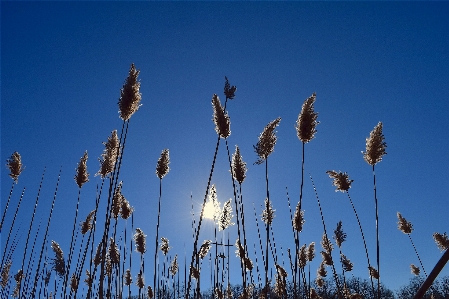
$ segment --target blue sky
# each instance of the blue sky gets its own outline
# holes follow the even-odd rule
[[[264,166],[253,165],[257,158],[252,147],[266,124],[278,117],[282,118],[278,131],[278,142],[269,161],[270,194],[277,215],[273,225],[278,250],[294,247],[285,189],[287,185],[293,206],[298,201],[301,170],[301,147],[294,126],[304,100],[315,92],[319,123],[316,138],[306,146],[304,205],[306,222],[300,243],[320,242],[322,231],[319,211],[308,174],[313,176],[321,201],[327,226],[333,229],[340,219],[348,238],[342,250],[355,264],[354,275],[367,278],[363,245],[355,218],[345,194],[336,193],[325,171],[332,170],[347,171],[354,182],[350,192],[364,227],[371,259],[375,260],[375,221],[371,168],[363,159],[361,151],[365,150],[365,139],[378,121],[383,121],[388,153],[376,167],[380,219],[381,281],[394,290],[411,279],[409,265],[418,261],[408,238],[397,229],[396,211],[414,224],[412,237],[428,273],[441,255],[432,238],[433,232],[448,232],[448,155],[449,35],[449,3],[442,2],[140,2],[1,2],[1,158],[4,162],[15,150],[20,153],[26,168],[15,188],[6,222],[10,221],[22,188],[27,187],[23,207],[19,213],[23,231],[30,216],[43,169],[47,168],[36,219],[47,220],[58,172],[62,166],[62,176],[49,236],[68,251],[78,189],[73,180],[76,165],[86,149],[89,154],[88,166],[91,181],[82,189],[80,215],[83,219],[94,206],[95,188],[100,179],[93,176],[98,170],[103,143],[112,130],[121,128],[117,103],[122,85],[132,62],[140,71],[142,106],[131,119],[121,175],[124,195],[135,208],[135,227],[140,227],[148,236],[148,256],[145,269],[152,269],[159,183],[154,167],[163,148],[170,148],[171,170],[164,180],[160,235],[169,238],[173,254],[189,256],[193,247],[191,237],[191,194],[197,215],[205,190],[216,141],[210,101],[215,92],[223,100],[224,75],[237,87],[236,98],[227,105],[231,121],[230,147],[239,146],[249,169],[243,187],[249,231],[255,233],[253,202],[258,216],[265,196]],[[212,182],[216,184],[219,200],[223,202],[233,196],[226,150],[222,142]],[[1,173],[2,212],[9,193],[11,182],[6,167]],[[201,230],[200,240],[213,238],[213,225],[206,222]],[[312,264],[313,274],[320,263],[317,257]],[[229,231],[233,242],[237,231],[234,226]],[[447,267],[441,275],[449,275]]]

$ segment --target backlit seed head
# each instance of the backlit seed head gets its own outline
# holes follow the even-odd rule
[[[163,253],[164,255],[168,255],[167,254],[171,247],[169,245],[169,240],[167,238],[163,237],[161,237],[161,242],[160,249]]]
[[[373,166],[379,162],[382,161],[382,157],[386,154],[385,150],[387,146],[384,140],[385,138],[382,132],[382,122],[379,122],[375,127],[370,133],[370,136],[366,140],[366,152],[362,152],[364,158],[367,163]]]
[[[169,268],[170,273],[174,276],[178,272],[179,266],[177,260],[177,255],[175,255],[175,256],[172,262],[171,261],[170,270]]]
[[[100,175],[102,179],[104,178],[113,171],[116,163],[119,152],[119,141],[116,130],[112,131],[110,138],[108,136],[108,141],[102,143],[106,146],[99,160],[100,162],[100,169],[96,175]]]
[[[141,289],[145,287],[144,277],[143,277],[142,273],[138,273],[136,280],[136,285],[137,285],[139,289]]]
[[[120,182],[117,186],[114,193],[113,198],[112,213],[112,217],[115,219],[117,219],[119,215],[122,201],[124,197],[121,192],[122,186],[122,182]]]
[[[199,271],[196,267],[194,267],[190,266],[190,274],[192,277],[193,278],[197,280],[199,279],[200,272]]]
[[[152,299],[154,295],[153,292],[152,287],[150,286],[148,286],[147,291],[147,297],[150,299]]]
[[[110,241],[110,245],[108,251],[111,261],[112,264],[115,265],[119,264],[120,260],[120,252],[116,243],[115,242],[115,241],[111,236]]]
[[[133,208],[125,197],[122,198],[120,213],[121,218],[126,220],[127,219],[131,216],[134,210]]]
[[[258,139],[258,143],[253,147],[259,158],[254,164],[262,164],[274,150],[274,147],[277,141],[277,138],[275,130],[281,120],[280,116],[278,118],[272,121],[266,125],[264,129],[260,135]]]
[[[141,94],[139,91],[140,87],[140,83],[138,80],[138,76],[140,71],[136,69],[134,64],[131,64],[128,77],[127,77],[123,86],[120,92],[120,96],[118,104],[119,106],[119,110],[120,118],[126,121],[138,110],[141,105],[140,103],[141,99]]]
[[[93,280],[89,271],[89,270],[86,269],[86,279],[85,277],[84,281],[88,287],[91,287],[92,285]]]
[[[225,230],[228,227],[235,224],[232,222],[231,221],[233,216],[232,213],[231,199],[229,199],[229,200],[225,202],[223,208],[219,217],[218,222],[219,231]]]
[[[10,269],[12,265],[12,261],[8,260],[4,265],[2,269],[1,274],[0,276],[2,280],[1,279],[0,285],[4,288],[7,286],[9,278],[9,275]]]
[[[398,229],[402,231],[403,233],[407,234],[411,234],[413,230],[413,226],[411,222],[407,221],[404,217],[403,218],[400,212],[397,212],[398,222]]]
[[[416,266],[413,264],[410,265],[411,271],[411,273],[417,276],[419,276],[420,272],[420,268]]]
[[[230,119],[229,115],[225,112],[223,107],[222,106],[218,96],[214,94],[212,99],[213,115],[213,120],[215,124],[215,130],[219,135],[221,138],[225,138],[229,137],[231,133],[230,128]]]
[[[124,276],[125,284],[126,286],[130,286],[132,282],[132,278],[131,274],[130,269],[127,269],[125,273],[125,278]]]
[[[369,273],[371,277],[375,279],[379,279],[379,275],[378,271],[374,268],[370,266],[369,267]]]
[[[275,216],[274,212],[276,211],[272,206],[272,202],[267,200],[269,199],[267,197],[265,200],[263,213],[262,213],[261,217],[263,222],[264,221],[267,224],[271,224]]]
[[[448,250],[449,248],[449,239],[447,234],[446,233],[442,234],[438,233],[434,233],[433,236],[434,239],[438,247],[441,251]]]
[[[13,179],[15,183],[18,183],[18,178],[21,173],[25,168],[22,164],[21,160],[21,156],[18,152],[14,152],[8,160],[7,158],[7,163],[6,165],[10,172],[9,176]]]
[[[347,173],[343,173],[340,171],[338,172],[329,170],[329,171],[325,172],[329,175],[329,177],[334,179],[333,181],[333,185],[337,187],[335,191],[339,191],[343,192],[348,191],[350,187],[351,189],[351,184],[354,180],[349,180],[349,177]]]
[[[135,241],[136,251],[142,254],[144,254],[146,251],[146,236],[140,228],[136,228],[136,232],[133,237],[134,241]]]
[[[315,256],[315,242],[311,242],[308,247],[307,250],[307,258],[309,262],[313,260]]]
[[[89,175],[89,173],[87,171],[87,164],[88,154],[86,150],[84,154],[80,159],[80,161],[76,169],[76,174],[74,178],[79,188],[81,188],[83,184],[89,181],[88,177]]]
[[[300,249],[299,252],[298,262],[298,266],[302,269],[305,267],[308,260],[307,257],[307,251],[305,243]]]
[[[229,82],[227,77],[225,75],[225,80],[224,93],[226,97],[226,98],[231,100],[234,99],[236,90],[237,89],[236,86],[231,86]]]
[[[298,201],[298,204],[297,204],[294,216],[294,220],[293,225],[294,223],[294,229],[299,232],[301,232],[303,228],[304,222],[305,224],[304,214],[304,210],[300,210],[300,204]]]
[[[74,272],[71,277],[70,284],[70,286],[71,290],[75,292],[78,288],[78,281],[76,276]]]
[[[342,221],[339,221],[335,230],[334,231],[334,236],[333,236],[337,245],[337,246],[341,248],[342,243],[346,240],[347,234],[343,232],[342,227]]]
[[[330,253],[329,253],[325,251],[321,251],[321,253],[323,261],[325,264],[330,266],[333,265],[333,261],[331,257]]]
[[[304,102],[296,123],[296,129],[298,138],[304,143],[307,143],[311,141],[316,133],[316,127],[319,123],[317,120],[318,113],[314,112],[314,103],[316,99],[316,95],[314,92],[311,97],[307,98]]]
[[[168,149],[164,149],[161,154],[160,158],[158,160],[156,168],[156,173],[159,179],[162,179],[169,171],[170,170],[169,165],[170,164],[169,151]]]
[[[246,177],[246,173],[247,169],[246,164],[243,160],[238,146],[236,146],[236,148],[235,152],[232,157],[232,165],[231,169],[233,177],[233,178],[241,184],[242,184]]]
[[[353,267],[353,264],[345,255],[341,254],[341,256],[340,260],[342,264],[344,271],[348,272],[352,271]]]
[[[326,266],[323,260],[320,264],[320,265],[317,272],[317,276],[320,277],[325,277],[327,276],[327,272],[325,268]]]
[[[327,236],[326,233],[323,233],[322,239],[321,242],[322,247],[327,253],[331,253],[333,249],[333,247],[332,243]]]
[[[92,210],[87,216],[85,221],[81,223],[81,232],[83,235],[87,233],[88,231],[92,229],[92,225],[93,225],[92,221],[95,213],[95,210]]]
[[[212,241],[210,240],[204,240],[203,244],[201,246],[198,254],[200,258],[200,259],[204,259],[209,252],[211,246],[210,245]]]
[[[65,262],[62,249],[60,247],[58,243],[54,241],[52,241],[52,250],[53,250],[55,254],[55,258],[52,259],[52,270],[55,270],[57,274],[61,277],[63,277],[65,273]]]

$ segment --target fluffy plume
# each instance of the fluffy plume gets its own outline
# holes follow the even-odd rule
[[[127,199],[124,197],[122,197],[120,213],[120,216],[121,218],[126,220],[127,219],[131,216],[134,210],[131,206]]]
[[[345,255],[341,254],[341,256],[340,260],[342,264],[344,271],[348,272],[352,271],[353,267],[353,264]]]
[[[237,248],[235,252],[237,257],[238,257],[242,259],[246,256],[245,251],[242,245],[241,244],[240,240],[237,237],[235,245],[236,249]]]
[[[161,154],[158,160],[156,168],[156,174],[160,180],[161,179],[170,171],[169,164],[170,164],[169,151],[168,149],[164,149],[161,153]]]
[[[313,260],[315,256],[315,242],[311,242],[308,247],[307,250],[307,258],[309,262]]]
[[[233,225],[235,224],[231,222],[233,216],[232,213],[231,199],[229,199],[229,200],[225,202],[223,208],[219,217],[218,222],[219,231],[221,231],[225,229],[231,225]]]
[[[16,285],[13,291],[12,297],[19,297],[19,292],[21,284],[21,282],[24,276],[23,274],[23,270],[21,268],[14,276],[15,282],[16,280]]]
[[[321,241],[321,245],[322,247],[327,253],[331,253],[333,249],[333,246],[331,242],[327,236],[326,233],[323,233],[322,239]]]
[[[164,255],[168,255],[167,254],[171,247],[169,247],[169,240],[167,238],[163,237],[161,237],[161,242],[160,249],[163,253]]]
[[[315,281],[318,287],[322,288],[325,284],[325,280],[321,277],[317,277]],[[325,273],[326,275],[326,272]]]
[[[58,243],[54,241],[52,241],[52,249],[55,253],[55,257],[56,258],[52,259],[52,270],[55,270],[57,274],[61,277],[63,277],[65,273],[65,261],[63,256],[63,252]]]
[[[231,133],[230,128],[230,119],[229,115],[225,112],[223,107],[222,106],[218,96],[214,93],[212,100],[213,112],[214,110],[213,116],[213,120],[215,124],[215,130],[219,135],[221,138],[225,138],[229,137]]]
[[[241,184],[242,184],[246,177],[246,173],[247,169],[246,164],[242,159],[239,148],[237,145],[236,148],[235,152],[232,156],[232,165],[231,169],[233,177],[233,178]]]
[[[177,256],[176,254],[172,262],[171,263],[169,270],[170,272],[173,276],[177,273],[179,268],[177,260]]]
[[[438,233],[434,233],[433,236],[434,239],[438,247],[441,251],[448,250],[449,248],[449,239],[447,234],[446,233],[442,234]]]
[[[284,296],[285,293],[286,295],[286,279],[287,273],[280,265],[276,264],[277,273],[275,277],[275,282],[274,291],[278,297],[280,297]]]
[[[330,266],[333,265],[333,260],[332,262],[331,254],[325,251],[321,251],[321,253],[323,261],[325,264]]]
[[[231,86],[229,82],[227,77],[225,75],[225,80],[224,93],[226,97],[226,98],[231,100],[234,99],[236,90],[237,90],[236,86]]]
[[[110,241],[110,245],[108,251],[109,255],[111,259],[111,263],[114,265],[115,264],[119,264],[120,260],[120,252],[115,242],[115,241],[111,236]]]
[[[253,264],[250,258],[246,257],[244,257],[243,260],[246,270],[251,271],[253,268]]]
[[[370,266],[369,267],[369,273],[371,277],[375,279],[379,279],[379,275],[378,271],[374,268]]]
[[[142,254],[144,254],[146,251],[146,236],[140,228],[136,228],[136,232],[133,237],[134,241],[135,241],[136,251]]]
[[[85,221],[81,223],[81,232],[83,235],[87,233],[88,231],[92,229],[92,222],[95,212],[95,210],[92,210],[87,216]]]
[[[272,121],[266,125],[262,133],[260,134],[258,142],[255,146],[253,146],[259,158],[254,164],[262,164],[274,150],[274,147],[277,141],[277,137],[275,134],[275,129],[279,124],[282,118],[278,117],[278,118]]]
[[[327,272],[325,268],[325,264],[323,260],[320,264],[320,265],[317,272],[317,276],[320,277],[325,277],[327,276]]]
[[[316,127],[319,122],[317,122],[317,118],[318,114],[314,110],[314,103],[316,99],[316,95],[314,92],[311,97],[307,98],[302,105],[302,109],[298,117],[296,124],[296,129],[298,138],[304,143],[307,143],[313,139],[316,132]]]
[[[136,69],[134,64],[131,64],[128,77],[127,77],[123,86],[120,93],[119,103],[118,101],[120,118],[126,121],[138,110],[141,105],[140,103],[141,99],[141,93],[139,92],[140,86],[140,82],[138,82],[138,76],[140,71]]]
[[[310,298],[313,299],[321,299],[323,298],[319,296],[314,288],[311,288],[310,291]]]
[[[122,186],[122,182],[119,182],[119,183],[116,188],[113,196],[112,215],[113,218],[116,219],[118,218],[120,211],[121,206],[121,202],[122,202],[124,197],[121,192]]]
[[[150,299],[152,299],[154,295],[153,292],[152,287],[150,286],[148,286],[147,291],[147,297]]]
[[[71,290],[75,292],[78,288],[78,281],[75,273],[73,273],[71,277],[70,284]]]
[[[92,285],[93,280],[89,271],[86,268],[86,279],[85,277],[84,281],[88,287],[91,287]]]
[[[141,289],[144,288],[145,284],[144,279],[142,273],[138,273],[136,280],[136,284],[140,290]]]
[[[298,266],[302,269],[306,266],[307,260],[306,245],[304,244],[300,249],[298,259]]]
[[[366,140],[366,152],[362,152],[364,158],[367,163],[373,166],[382,160],[382,156],[386,154],[385,148],[387,147],[384,136],[382,132],[382,122],[379,122],[370,133],[370,136]]]
[[[1,279],[0,285],[4,288],[7,286],[8,282],[10,269],[12,264],[12,261],[7,261],[3,267],[0,275],[2,280]]]
[[[94,258],[94,265],[97,266],[102,262],[101,244],[101,243],[98,244],[100,245],[98,245],[96,250],[96,254]]]
[[[109,277],[113,276],[112,275],[112,272],[113,268],[111,259],[109,255],[106,256],[105,265],[105,274]]]
[[[131,274],[130,269],[127,269],[125,273],[125,284],[126,286],[130,286],[132,282],[132,278]]]
[[[267,224],[271,224],[275,216],[274,212],[276,211],[272,206],[272,202],[270,201],[268,205],[268,198],[265,199],[263,214],[262,212],[262,221],[263,221]]]
[[[420,268],[416,266],[413,264],[410,265],[411,271],[411,273],[417,276],[419,276],[420,272]]]
[[[349,176],[346,172],[342,173],[341,171],[338,172],[331,170],[325,172],[331,177],[329,178],[333,178],[333,186],[336,186],[336,192],[339,191],[343,192],[348,191],[351,186],[352,181],[354,180],[349,180]]]
[[[409,222],[403,217],[402,216],[400,212],[397,212],[398,222],[398,229],[402,231],[403,233],[407,234],[411,234],[413,230],[413,226],[411,222]]]
[[[223,292],[219,289],[221,288],[216,287],[218,288],[215,288],[215,295],[216,293],[215,297],[218,299],[223,299],[224,297]]]
[[[208,253],[210,249],[211,246],[210,245],[212,241],[210,240],[204,240],[203,244],[201,246],[198,254],[200,258],[200,259],[204,259]]]
[[[191,277],[197,280],[199,279],[200,272],[199,271],[196,267],[194,267],[190,266],[190,273]]]
[[[100,162],[100,169],[96,175],[100,175],[103,179],[110,173],[114,170],[115,163],[116,163],[119,152],[119,140],[117,134],[117,130],[112,131],[110,138],[108,136],[108,141],[102,143],[106,146],[99,160]]]
[[[74,178],[79,188],[81,188],[83,184],[89,181],[88,177],[89,175],[89,173],[87,171],[87,164],[88,154],[86,150],[84,154],[80,159],[80,161],[76,169],[76,174]]]
[[[343,232],[342,227],[342,221],[339,221],[335,230],[334,231],[334,236],[333,236],[337,245],[337,246],[341,248],[342,243],[346,240],[347,234]]]
[[[298,201],[298,204],[297,204],[294,216],[294,220],[293,225],[294,223],[294,229],[299,232],[301,232],[304,224],[305,223],[304,214],[304,210],[300,210],[300,204]]]
[[[22,164],[21,160],[21,156],[18,152],[14,152],[8,160],[7,158],[7,163],[6,165],[10,172],[9,176],[13,179],[15,183],[18,183],[18,178],[21,173],[25,168]]]

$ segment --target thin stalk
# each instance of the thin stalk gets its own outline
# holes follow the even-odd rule
[[[407,234],[410,240],[415,252],[417,256],[421,266],[426,277],[427,277],[427,274],[425,270],[422,262],[417,250],[413,241],[410,234]]]
[[[372,168],[373,174],[374,194],[375,203],[376,221],[376,241],[377,265],[377,269],[379,277],[377,280],[377,291],[378,297],[376,298],[380,299],[380,251],[379,236],[378,215],[378,206],[377,193],[376,182],[375,169],[375,165],[373,165]]]
[[[1,232],[4,221],[6,214],[6,213],[8,209],[9,203],[12,196],[13,190],[15,185],[15,181],[13,181],[8,198],[4,211],[2,217],[0,225],[0,232]]]
[[[265,270],[265,286],[267,289],[267,294],[269,297],[268,280],[268,267],[269,261],[268,263],[269,257],[269,251],[268,247],[269,241],[270,220],[268,219],[267,218],[266,229],[266,249]],[[266,187],[266,192],[267,198],[266,207],[267,213],[270,213],[269,209],[270,207],[270,201],[268,183],[268,158],[266,158],[265,161]]]
[[[160,179],[159,190],[158,209],[158,216],[156,232],[155,248],[154,261],[154,275],[153,286],[154,290],[156,290],[157,272],[158,251],[159,242],[158,244],[159,236],[160,214],[161,208],[162,186],[162,179]]]

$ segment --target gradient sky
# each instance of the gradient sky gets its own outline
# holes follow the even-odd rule
[[[211,98],[215,92],[223,100],[224,75],[237,87],[236,98],[227,105],[231,121],[231,135],[228,139],[232,152],[237,143],[249,169],[243,187],[247,228],[254,237],[256,233],[253,204],[259,216],[265,195],[265,166],[252,164],[258,159],[252,148],[265,125],[278,117],[282,118],[277,134],[278,142],[269,160],[270,195],[277,213],[273,225],[277,248],[288,265],[286,249],[294,247],[285,187],[289,190],[292,206],[298,202],[301,173],[301,145],[294,128],[303,101],[313,93],[317,94],[315,109],[319,114],[316,138],[306,145],[304,197],[305,224],[300,243],[320,242],[323,229],[309,174],[313,176],[329,231],[333,230],[340,219],[348,236],[342,250],[354,264],[354,275],[367,278],[365,253],[356,220],[346,195],[336,192],[325,172],[329,170],[346,171],[354,181],[350,193],[363,224],[371,260],[375,261],[375,218],[372,168],[364,161],[361,152],[365,150],[365,139],[376,124],[382,120],[388,153],[376,167],[381,259],[381,281],[394,290],[407,283],[411,276],[409,265],[419,263],[407,236],[397,229],[396,211],[414,224],[412,237],[428,274],[441,256],[432,236],[434,232],[449,232],[448,202],[449,60],[449,2],[443,2],[145,2],[1,2],[1,159],[5,162],[15,150],[19,152],[26,168],[15,187],[6,223],[10,223],[22,188],[27,187],[19,215],[21,232],[26,231],[44,167],[47,168],[35,223],[46,223],[59,170],[62,174],[49,236],[68,251],[78,189],[73,180],[77,163],[86,149],[89,154],[88,167],[91,177],[81,192],[80,217],[84,218],[94,207],[95,189],[101,178],[95,177],[103,145],[112,130],[121,128],[117,103],[122,85],[132,62],[140,71],[142,106],[131,119],[121,174],[124,195],[135,208],[135,227],[139,227],[148,235],[147,272],[152,274],[159,182],[154,172],[157,160],[164,147],[170,150],[171,172],[164,178],[160,235],[170,239],[172,256],[177,253],[182,261],[192,253],[191,205],[197,217],[204,195],[217,137],[212,120]],[[223,142],[219,150],[213,180],[221,203],[233,196],[226,150]],[[11,185],[7,168],[1,174],[1,201],[3,210]],[[200,241],[213,238],[213,224],[206,221],[201,229]],[[17,251],[21,253],[26,239],[20,238]],[[231,227],[231,243],[235,243],[236,227]],[[312,263],[313,274],[320,264],[318,257]],[[440,275],[449,275],[448,265]],[[251,249],[258,238],[250,238]],[[152,281],[152,275],[146,274],[147,283]],[[232,282],[241,283],[236,274]]]

